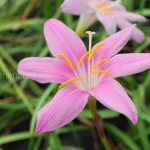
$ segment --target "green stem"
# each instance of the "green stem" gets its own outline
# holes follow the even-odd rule
[[[86,30],[84,27],[81,27],[78,25],[75,31],[80,37]]]
[[[91,96],[88,102],[88,105],[93,116],[93,118],[97,110],[96,109],[96,100],[92,97]]]
[[[6,144],[16,141],[14,142],[27,139],[31,137],[31,134],[28,132],[18,132],[20,133],[8,134],[10,135],[1,136],[0,145]],[[35,136],[39,136],[41,135],[37,135]]]
[[[96,105],[96,100],[92,98],[90,98],[88,102],[89,107],[93,116],[94,123],[94,127],[95,126],[98,133],[98,135],[105,149],[106,150],[111,150],[111,147],[106,136],[105,135],[104,131],[103,124],[101,117],[97,112]]]
[[[81,15],[80,17],[75,31],[76,31],[76,32],[80,37],[93,23],[97,20],[90,19],[89,21],[89,17],[85,15]]]
[[[102,142],[104,147],[105,147],[106,150],[111,150],[110,144],[109,143],[106,137],[107,136],[105,136],[101,138],[101,142]]]

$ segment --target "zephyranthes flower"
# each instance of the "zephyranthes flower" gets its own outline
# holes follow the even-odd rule
[[[80,113],[87,103],[90,96],[94,97],[96,99],[102,104],[107,107],[113,110],[121,113],[127,116],[131,120],[133,124],[137,124],[137,112],[135,106],[132,101],[123,88],[115,79],[115,78],[128,75],[135,74],[150,68],[150,54],[142,53],[117,54],[125,45],[127,43],[134,28],[134,25],[130,26],[115,34],[114,34],[103,41],[99,43],[92,47],[92,36],[93,32],[87,32],[89,35],[89,50],[87,51],[85,46],[77,34],[61,22],[55,19],[50,19],[45,23],[44,28],[44,33],[48,46],[55,58],[45,57],[47,58],[39,58],[35,57],[27,58],[23,59],[19,64],[18,69],[19,74],[25,75],[38,82],[43,83],[55,82],[61,84],[57,93],[51,101],[47,104],[38,112],[37,117],[37,121],[36,132],[45,132],[54,130],[61,127],[65,125],[71,121]]]
[[[103,25],[109,35],[110,35],[116,32],[117,26],[122,29],[132,24],[130,23],[133,22],[145,22],[146,20],[146,18],[138,14],[130,12],[129,13],[121,3],[120,0],[115,1],[107,0],[65,0],[61,7],[63,12],[64,12],[76,15],[81,15],[79,23],[77,30],[77,33],[81,34],[80,33],[85,30],[98,19]],[[144,34],[141,30],[136,27],[133,32],[131,38],[132,36],[132,39],[139,43],[143,42],[144,38]]]

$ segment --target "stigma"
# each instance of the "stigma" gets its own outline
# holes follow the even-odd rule
[[[96,32],[88,31],[86,31],[86,35],[87,33],[89,37],[89,52],[92,48],[92,38],[95,33],[96,35]]]

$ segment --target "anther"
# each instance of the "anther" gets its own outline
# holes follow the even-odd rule
[[[106,59],[104,59],[99,62],[94,66],[91,67],[93,68],[97,68],[98,67],[109,60],[107,57]]]
[[[80,77],[82,78],[73,78],[66,81],[62,83],[59,87],[59,89],[68,84],[72,82],[78,81],[86,79],[85,77]]]
[[[91,75],[99,73],[105,73],[111,76],[112,76],[114,75],[110,72],[106,70],[96,70],[92,72],[91,71]]]
[[[93,47],[93,49],[90,56],[88,61],[91,62],[92,59],[97,50],[102,46],[106,45],[105,44],[103,41],[102,43],[98,43],[95,47],[94,49]]]
[[[72,70],[74,70],[74,66],[73,65],[69,59],[66,55],[62,53],[63,54],[59,54],[58,57],[63,57]]]
[[[86,56],[90,54],[92,52],[90,51],[87,52],[83,54],[83,55],[78,62],[77,66],[80,66],[81,62],[82,63]]]

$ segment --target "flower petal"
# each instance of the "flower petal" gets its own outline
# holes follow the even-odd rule
[[[118,16],[120,12],[126,12],[127,11],[125,7],[120,0],[117,0],[114,2],[111,3],[117,3],[113,5],[115,6],[113,8],[114,12],[118,13]]]
[[[143,42],[145,38],[144,34],[141,30],[136,27],[135,27],[132,33],[131,38],[135,41],[140,44],[141,43]],[[122,29],[126,27],[131,25],[132,24],[128,21],[124,19],[120,18],[118,18],[117,21],[118,26]]]
[[[141,30],[136,27],[134,30],[132,35],[131,38],[135,41],[140,44],[141,43],[144,41],[145,37],[145,36],[142,30]]]
[[[106,44],[98,48],[97,52],[96,52],[94,57],[96,62],[100,61],[102,59],[109,58],[118,53],[127,43],[131,36],[133,30],[135,26],[136,25],[132,25],[112,35],[103,41],[97,44],[103,43]],[[97,45],[93,46],[96,47],[96,46]]]
[[[129,12],[120,12],[120,15],[124,17],[126,19],[132,22],[144,22],[148,20],[143,16],[135,13]]]
[[[113,75],[114,77],[118,77],[125,76],[138,73],[150,68],[150,53],[131,53],[129,54],[119,54],[111,58],[104,68],[105,69],[109,70]]]
[[[97,16],[99,20],[103,25],[108,34],[110,35],[116,32],[116,23],[114,18],[106,15],[103,13],[96,13]]]
[[[73,64],[77,64],[76,63],[86,51],[86,47],[85,46],[77,34],[69,28],[66,25],[59,21],[55,19],[51,19],[47,21],[44,26],[44,32],[45,38],[47,42],[49,48],[54,56],[57,57],[58,55],[63,53],[64,54],[70,59]]]
[[[90,0],[65,0],[63,4],[61,6],[61,10],[64,12],[76,15],[88,14],[94,12],[94,11],[88,4],[89,1],[90,3]]]
[[[26,76],[38,82],[43,83],[47,83],[52,82],[61,83],[69,79],[69,78],[74,76],[74,75],[71,70],[69,66],[64,62],[56,58],[48,58],[29,57],[31,58],[26,58],[21,61],[18,66],[18,73],[22,75]]]
[[[89,95],[87,92],[81,91],[77,89],[71,88],[63,88],[55,95],[51,102],[50,102],[41,109],[37,114],[37,121],[36,132],[39,132],[37,133],[52,131],[65,125],[72,121],[82,110],[85,106],[88,100]]]
[[[106,80],[105,80],[95,88],[90,91],[91,95],[93,96],[101,103],[105,106],[113,110],[121,113],[128,117],[132,122],[134,124],[138,123],[137,122],[137,112],[136,108],[134,104],[121,85],[116,81],[112,79],[108,79]]]

